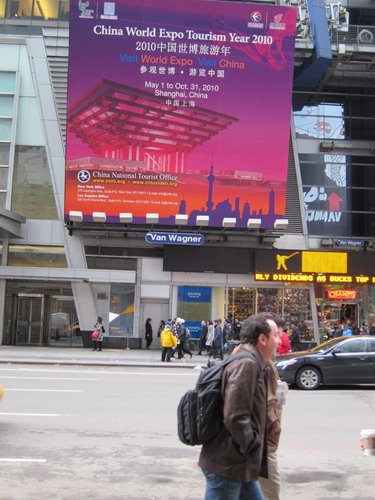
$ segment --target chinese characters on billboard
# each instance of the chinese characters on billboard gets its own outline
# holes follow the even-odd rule
[[[175,224],[175,214],[184,215],[188,225],[196,225],[197,216],[205,216],[209,226],[222,226],[223,218],[235,218],[237,228],[246,227],[249,218],[260,218],[262,228],[273,227],[275,219],[285,216],[285,206],[296,16],[295,8],[271,5],[193,0],[172,3],[166,0],[125,0],[106,2],[71,2],[66,171],[65,217],[68,221],[70,211],[82,212],[84,221],[92,221],[93,212],[105,212],[106,222],[120,222],[120,214],[131,214],[130,222],[144,224],[147,214],[155,214],[160,225]]]

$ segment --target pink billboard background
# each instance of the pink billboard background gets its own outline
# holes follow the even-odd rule
[[[108,222],[120,222],[119,213],[132,213],[134,223],[146,223],[146,213],[159,214],[159,224],[174,224],[175,214],[187,214],[189,225],[196,225],[196,215],[208,215],[210,226],[221,226],[224,217],[236,218],[236,227],[246,227],[248,218],[261,218],[263,228],[273,227],[274,220],[284,216],[288,156],[296,15],[295,8],[243,3],[191,0],[175,5],[165,0],[123,0],[115,2],[71,2],[66,171],[66,191],[65,216],[68,221],[70,211],[81,211],[85,221],[93,221],[92,212],[104,212]]]

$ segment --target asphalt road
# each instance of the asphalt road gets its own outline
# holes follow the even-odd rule
[[[87,497],[94,500],[203,499],[204,480],[196,464],[200,448],[186,447],[178,441],[176,430],[176,408],[180,397],[185,390],[194,386],[199,371],[190,369],[82,367],[3,365],[0,369],[0,382],[5,388],[4,400],[0,407],[0,500],[82,500]],[[359,431],[363,428],[375,428],[375,389],[343,387],[309,392],[290,390],[284,412],[282,440],[280,446],[280,463],[282,472],[283,500],[374,499],[375,457],[363,457],[358,445]]]

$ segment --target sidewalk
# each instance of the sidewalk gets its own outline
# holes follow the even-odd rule
[[[0,364],[8,363],[11,364],[48,364],[71,365],[96,366],[131,366],[179,368],[194,368],[206,365],[208,359],[206,355],[201,355],[193,354],[192,360],[187,354],[183,359],[179,360],[175,358],[169,363],[161,363],[161,350],[132,349],[128,350],[118,349],[107,349],[100,352],[92,350],[88,348],[78,347],[67,348],[61,347],[41,347],[19,346],[0,346]]]

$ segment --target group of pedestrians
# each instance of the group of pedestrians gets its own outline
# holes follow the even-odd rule
[[[200,356],[205,349],[208,356],[217,359],[223,359],[228,341],[235,340],[239,340],[241,324],[236,318],[232,324],[226,319],[223,320],[219,318],[215,320],[207,320],[209,321],[202,320],[201,325],[199,348],[198,356],[199,354]]]
[[[162,349],[161,356],[161,362],[170,362],[172,357],[174,359],[177,352],[177,359],[182,359],[186,353],[191,359],[193,355],[188,346],[188,339],[190,335],[189,331],[185,324],[185,320],[182,318],[175,318],[174,320],[170,319],[166,322],[161,320],[158,331],[158,337],[160,341]],[[145,326],[145,331],[146,349],[149,349],[152,342],[152,333],[151,318],[147,318]]]

